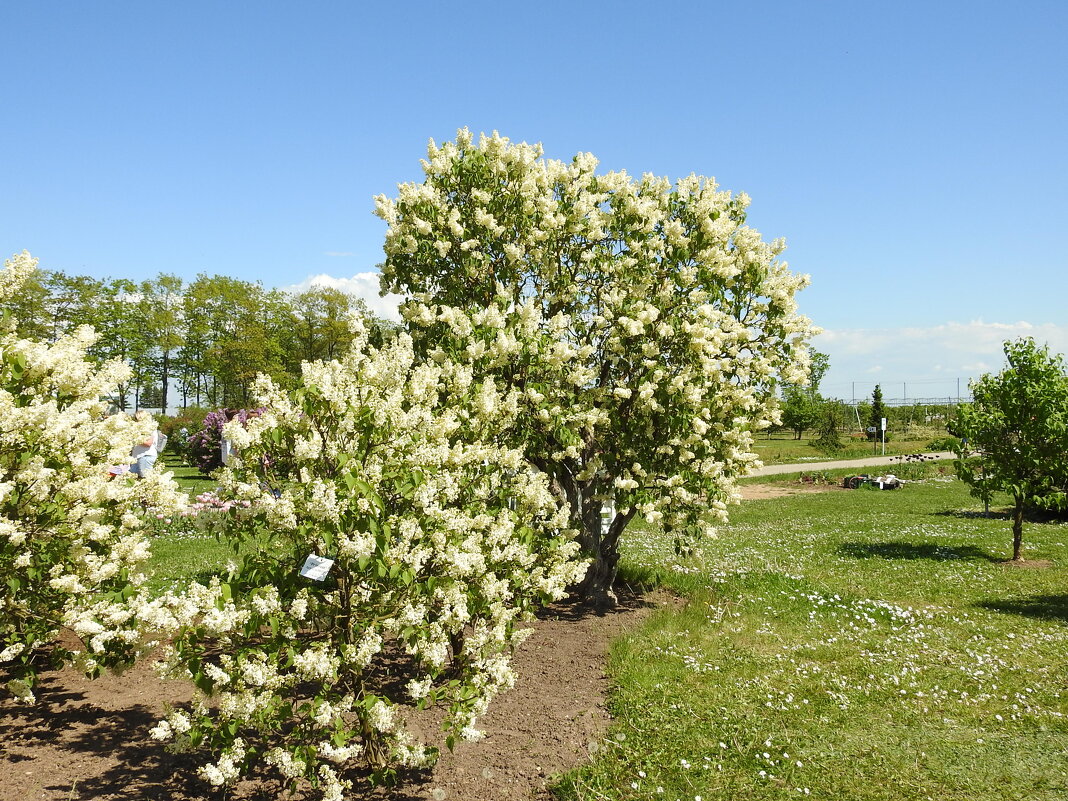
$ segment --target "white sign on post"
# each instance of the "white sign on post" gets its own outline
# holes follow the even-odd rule
[[[315,581],[323,581],[328,574],[334,562],[332,559],[318,556],[314,554],[310,554],[307,558],[303,566],[300,571],[300,575]]]
[[[616,511],[614,505],[614,500],[602,504],[601,513],[601,532],[602,536],[607,536],[611,525],[616,515]]]

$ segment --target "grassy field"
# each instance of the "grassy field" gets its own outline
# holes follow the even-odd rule
[[[957,480],[938,475],[898,491],[844,490],[744,502],[700,559],[679,561],[656,533],[639,527],[630,538],[624,557],[627,576],[659,583],[679,596],[679,605],[659,612],[614,647],[609,668],[614,686],[610,704],[617,723],[604,741],[590,744],[591,763],[561,780],[556,793],[568,801],[659,799],[743,801],[796,798],[883,800],[955,799],[973,801],[1068,798],[1068,523],[1027,524],[1024,536],[1028,567],[1009,566],[1011,525],[997,507],[989,519]],[[208,575],[231,556],[228,548],[176,521],[153,543],[157,585]],[[183,470],[177,477],[194,494],[213,484]],[[780,476],[762,482],[796,483],[797,477]]]
[[[172,473],[175,480],[182,489],[194,496],[202,492],[210,490],[216,487],[216,482],[208,476],[203,475],[198,468],[188,466],[181,463],[174,457],[168,457],[167,463],[160,468]]]
[[[845,459],[862,458],[880,454],[883,450],[881,444],[845,437],[841,440],[843,446],[840,451],[829,453],[821,451],[811,445],[811,440],[807,437],[801,440],[794,439],[790,432],[779,432],[769,437],[760,435],[755,442],[755,450],[765,464],[770,465],[776,464],[801,463],[808,461],[825,461],[833,459]],[[929,445],[936,437],[936,432],[917,432],[909,437],[903,437],[886,443],[885,450],[887,455],[910,454],[929,451]]]
[[[206,580],[220,569],[233,554],[229,546],[218,542],[214,536],[201,532],[192,520],[177,518],[159,522],[157,535],[152,537],[152,554],[150,587],[163,588],[193,580]],[[192,501],[198,494],[216,489],[217,483],[195,468],[182,465],[172,456],[168,463],[160,468],[172,473],[179,486],[190,495]]]
[[[618,721],[605,742],[591,745],[592,764],[564,778],[557,790],[562,799],[837,799],[1068,799],[1068,558],[1068,524],[1028,524],[1025,535],[1026,557],[1046,562],[1018,568],[1001,562],[1011,553],[1009,523],[1004,517],[983,518],[960,482],[943,478],[892,492],[856,490],[745,502],[700,561],[678,562],[649,531],[633,540],[626,556],[631,574],[654,571],[685,600],[678,609],[658,612],[643,628],[618,642],[611,656],[612,711]]]

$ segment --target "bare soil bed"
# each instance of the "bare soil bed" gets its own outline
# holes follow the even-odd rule
[[[740,490],[743,500],[756,500],[807,494],[812,494],[838,491],[843,489],[839,484],[817,484],[807,483],[785,484],[761,484],[745,484],[740,486]]]
[[[550,798],[546,787],[551,778],[584,762],[610,722],[604,703],[607,684],[604,669],[608,644],[658,606],[673,602],[668,595],[635,596],[622,594],[618,608],[603,614],[569,602],[549,607],[534,625],[534,632],[515,654],[516,687],[497,698],[480,724],[488,736],[479,743],[460,743],[453,754],[445,750],[436,766],[391,788],[368,789],[358,784],[349,796],[354,799],[399,799],[406,801],[525,801]],[[122,675],[90,681],[71,669],[44,674],[36,706],[26,707],[0,697],[0,801],[72,801],[96,799],[199,801],[261,801],[286,797],[278,784],[268,779],[245,780],[227,795],[211,788],[196,775],[197,760],[189,755],[171,755],[146,735],[166,705],[189,701],[187,684],[160,682],[146,663]]]

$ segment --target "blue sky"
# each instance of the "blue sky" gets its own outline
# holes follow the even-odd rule
[[[141,279],[166,271],[191,279],[201,272],[225,274],[274,286],[301,285],[319,274],[366,292],[375,282],[365,276],[380,259],[384,225],[372,215],[373,196],[417,178],[428,138],[449,139],[462,126],[544,144],[549,158],[593,151],[603,167],[678,177],[695,171],[753,197],[749,221],[768,238],[786,237],[791,268],[813,276],[801,308],[827,331],[815,344],[832,356],[825,394],[866,396],[878,380],[889,397],[954,395],[958,381],[1001,366],[1001,340],[1028,333],[1068,352],[1068,262],[1062,242],[1068,218],[1068,107],[1063,94],[1068,75],[1068,2],[707,2],[375,3],[339,2],[42,2],[2,4],[0,22],[7,42],[0,88],[7,114],[0,132],[0,252],[31,251],[45,267],[80,274]]]

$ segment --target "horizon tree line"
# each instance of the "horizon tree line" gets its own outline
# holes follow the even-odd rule
[[[100,361],[117,358],[130,364],[132,377],[113,400],[118,409],[210,407],[239,407],[249,403],[252,382],[260,372],[284,385],[297,379],[302,361],[337,358],[353,340],[348,320],[354,314],[363,316],[378,341],[387,336],[393,324],[372,315],[363,300],[335,288],[315,287],[296,293],[264,288],[261,283],[201,273],[190,283],[168,272],[140,282],[120,278],[99,279],[39,268],[15,295],[0,303],[0,313],[11,311],[19,336],[50,342],[83,324],[91,325],[100,336],[90,355]]]

